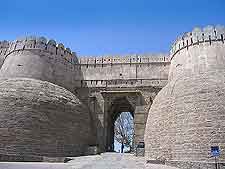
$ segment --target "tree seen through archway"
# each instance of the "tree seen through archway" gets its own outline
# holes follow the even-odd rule
[[[123,153],[124,152],[128,152],[132,151],[133,147],[134,130],[134,126],[133,117],[131,113],[129,112],[122,112],[117,118],[114,123],[114,151]]]

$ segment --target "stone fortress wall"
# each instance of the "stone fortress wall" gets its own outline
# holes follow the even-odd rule
[[[167,83],[168,72],[170,63],[169,58],[164,55],[131,56],[121,57],[104,57],[100,58],[84,57],[77,58],[76,54],[72,52],[62,44],[58,44],[53,40],[48,40],[43,37],[27,37],[10,42],[4,41],[0,43],[0,90],[2,94],[0,97],[1,111],[0,132],[5,136],[0,138],[2,145],[0,148],[0,154],[31,156],[53,156],[80,155],[87,152],[89,146],[96,145],[105,142],[101,151],[105,151],[108,146],[104,140],[109,136],[106,134],[100,135],[103,126],[105,131],[108,129],[101,117],[105,112],[106,107],[100,103],[105,101],[104,99],[99,102],[97,107],[93,109],[92,103],[89,103],[92,93],[99,93],[103,90],[126,88],[127,89],[141,88],[147,86],[156,87],[157,89],[148,89],[152,92],[161,88]],[[147,117],[146,111],[138,110],[138,113]],[[143,126],[135,132],[143,133]],[[140,105],[138,107],[146,107],[149,105]],[[139,116],[135,115],[137,121]],[[143,121],[140,125],[145,125]],[[96,127],[99,123],[101,126]],[[141,139],[143,136],[139,134]]]
[[[58,44],[53,40],[48,41],[44,38],[40,37],[28,37],[26,38],[17,40],[13,42],[7,42],[5,41],[0,43],[0,61],[1,65],[0,72],[0,131],[1,135],[0,140],[0,155],[20,156],[20,158],[30,159],[30,156],[76,156],[85,154],[89,146],[96,144],[95,132],[93,130],[93,121],[87,106],[77,97],[80,97],[73,92],[77,82],[82,79],[82,73],[77,65],[78,61],[76,55],[69,50],[64,48],[63,44]]]
[[[186,33],[175,41],[170,52],[170,57],[165,54],[151,55],[129,55],[122,57],[78,57],[68,49],[52,40],[47,41],[44,37],[29,37],[10,42],[4,41],[0,43],[0,101],[0,130],[1,134],[0,141],[0,154],[18,154],[22,152],[26,155],[51,156],[82,155],[90,145],[104,144],[106,151],[111,142],[110,139],[110,107],[115,104],[113,100],[127,99],[131,107],[124,107],[128,109],[133,108],[136,127],[140,139],[145,132],[146,160],[160,160],[172,165],[177,165],[183,168],[205,168],[211,164],[210,145],[219,145],[221,149],[221,161],[225,163],[224,146],[224,106],[224,84],[225,62],[224,55],[225,51],[224,44],[225,31],[224,27],[216,27],[208,26],[202,30],[196,27],[192,32]]]
[[[225,80],[224,76],[225,72],[225,46],[224,42],[225,38],[225,28],[221,26],[214,27],[209,26],[202,29],[196,28],[191,32],[185,34],[177,39],[173,45],[171,51],[171,64],[169,74],[169,82],[159,93],[154,100],[149,113],[145,132],[146,154],[146,159],[150,161],[153,160],[158,160],[187,169],[202,168],[214,168],[216,164],[213,164],[214,158],[212,158],[210,152],[211,146],[220,146],[221,155],[219,159],[221,163],[225,162],[224,146],[225,146],[224,134],[225,126],[225,118],[224,114],[225,110],[225,84]]]
[[[135,144],[141,141],[143,141],[145,125],[147,116],[147,110],[149,106],[149,103],[153,96],[167,83],[170,61],[166,54],[151,54],[147,55],[137,55],[115,56],[91,57],[79,57],[79,63],[80,69],[83,74],[84,80],[81,81],[81,87],[77,89],[77,93],[83,93],[84,90],[89,90],[90,98],[80,96],[85,101],[89,100],[88,104],[92,113],[99,120],[99,124],[97,124],[98,143],[103,149],[105,151],[113,148],[112,143],[113,136],[111,126],[113,126],[113,120],[111,116],[120,113],[120,109],[114,111],[112,107],[117,104],[117,100],[130,100],[127,102],[132,102],[130,98],[132,98],[134,103],[130,103],[129,105],[122,105],[126,107],[126,111],[130,111],[134,114]]]
[[[2,43],[1,52],[3,55],[1,60],[2,64],[1,71],[1,77],[9,77],[7,78],[22,77],[33,78],[41,80],[45,80],[64,87],[71,90],[76,86],[76,80],[82,80],[82,74],[76,65],[78,61],[76,54],[71,52],[69,48],[64,48],[63,44],[58,44],[53,40],[48,41],[43,37],[26,37],[28,38],[19,39],[15,41],[11,42],[6,42],[6,41]],[[5,48],[6,45],[9,48]]]
[[[169,77],[170,80],[174,78],[179,75],[183,76],[186,74],[190,74],[195,72],[198,73],[204,73],[204,71],[211,69],[224,69],[224,56],[223,45],[221,48],[221,44],[224,44],[225,35],[225,31],[223,26],[218,26],[214,28],[213,26],[208,26],[202,29],[196,28],[191,32],[186,33],[182,36],[177,39],[172,46],[170,53],[171,63]]]
[[[106,80],[110,82],[106,85],[117,85],[116,81],[120,82],[121,81],[125,84],[133,85],[138,82],[141,85],[149,83],[150,79],[152,81],[162,80],[167,81],[168,73],[170,62],[169,57],[165,54],[136,55],[104,57],[77,57],[75,53],[71,52],[69,48],[64,48],[63,44],[58,44],[53,40],[48,41],[43,37],[38,38],[34,37],[26,37],[28,38],[19,39],[15,41],[11,42],[4,41],[0,43],[0,57],[1,55],[0,63],[4,65],[1,70],[3,77],[32,77],[36,79],[45,80],[64,87],[71,90],[75,87],[86,87],[84,86],[93,87],[104,87],[106,84]],[[156,84],[161,82],[157,81]],[[82,83],[82,79],[85,83]]]
[[[88,87],[93,87],[116,86],[125,86],[129,85],[130,87],[139,86],[157,85],[161,83],[164,85],[167,80],[168,76],[168,72],[170,63],[169,59],[166,54],[159,54],[155,55],[152,54],[148,55],[133,55],[108,57],[79,57],[79,61],[84,78]]]

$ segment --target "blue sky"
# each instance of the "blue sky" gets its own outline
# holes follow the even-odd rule
[[[110,55],[123,54],[168,52],[172,41],[174,41],[178,35],[184,32],[189,31],[196,26],[205,26],[209,24],[218,24],[225,25],[225,1],[223,0],[132,0],[41,0],[3,0],[0,6],[0,39],[12,40],[18,37],[29,35],[39,35],[54,39],[58,42],[62,42],[67,47],[69,47],[80,55]]]

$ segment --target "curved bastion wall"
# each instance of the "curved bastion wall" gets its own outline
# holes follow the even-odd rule
[[[12,79],[0,79],[0,144],[0,154],[30,156],[50,156],[54,157],[59,156],[75,156],[84,154],[88,146],[96,143],[90,126],[91,122],[91,118],[89,115],[88,109],[80,101],[76,96],[64,88],[45,81],[23,78],[14,78]]]
[[[65,48],[63,44],[59,43],[58,45],[54,40],[48,40],[43,37],[25,37],[27,38],[19,39],[13,42],[8,42],[8,47],[4,53],[4,57],[1,57],[2,66],[0,72],[0,77],[5,78],[13,78],[17,77],[28,78],[32,78],[50,82],[58,85],[62,86],[71,91],[80,83],[76,80],[82,80],[82,74],[78,66],[78,60],[75,54],[71,52],[70,48]]]
[[[83,79],[82,74],[78,66],[78,58],[69,49],[65,49],[62,44],[58,44],[53,40],[48,41],[44,38],[32,37],[29,37],[11,42],[0,42],[0,121],[0,155],[17,155],[26,157],[33,156],[48,156],[52,157],[61,156],[78,156],[86,153],[90,145],[96,145],[96,138],[91,114],[85,103],[82,102],[77,94],[75,94],[74,89],[79,81]]]
[[[191,74],[205,73],[209,71],[217,71],[224,70],[224,59],[225,61],[224,52],[224,47],[225,31],[223,26],[218,26],[214,28],[213,26],[208,26],[202,29],[198,28],[194,28],[192,32],[185,33],[182,37],[179,37],[173,45],[171,50],[170,58],[171,56],[171,62],[169,76],[169,80],[175,79],[179,76],[188,76]]]
[[[165,161],[169,164],[174,164],[182,168],[206,168],[206,166],[213,168],[215,165],[208,166],[215,159],[211,157],[210,150],[212,146],[219,146],[221,150],[220,162],[225,162],[225,75],[225,38],[225,28],[221,26],[214,27],[209,26],[202,29],[196,27],[192,32],[186,33],[173,44],[170,55],[171,59],[171,64],[169,74],[169,82],[159,93],[154,100],[148,116],[145,133],[146,153],[146,160],[158,160]]]

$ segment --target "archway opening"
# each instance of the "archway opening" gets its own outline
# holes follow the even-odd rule
[[[122,143],[118,143],[115,148],[114,143],[114,141],[116,145],[114,134],[115,136],[115,123],[118,118],[121,117],[126,116],[124,117],[125,119],[125,123],[127,123],[126,121],[129,120],[132,127],[133,129],[134,123],[134,112],[135,108],[133,104],[129,101],[128,102],[128,98],[123,96],[124,97],[117,97],[111,102],[111,106],[110,106],[107,118],[108,119],[107,122],[106,133],[107,137],[106,144],[106,150],[108,151],[121,152],[121,149],[120,151],[116,148]],[[134,137],[134,134],[131,136]],[[124,147],[125,149],[125,144]]]
[[[133,113],[129,112],[121,112],[117,114],[117,115],[114,119],[114,144],[114,151],[117,152],[123,153],[128,152],[126,153],[132,152],[134,144],[134,120]]]

